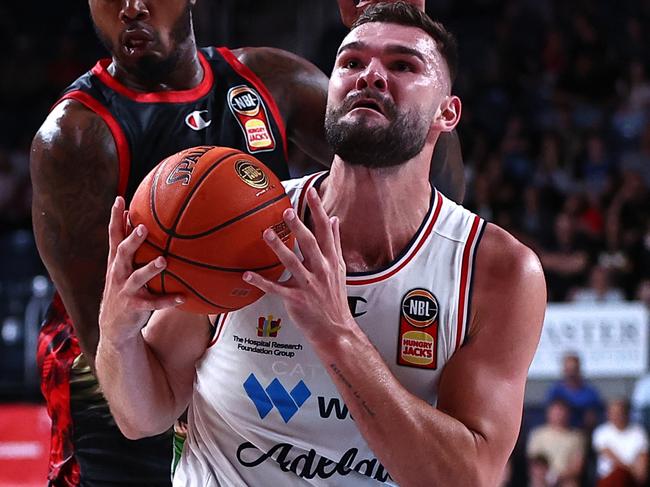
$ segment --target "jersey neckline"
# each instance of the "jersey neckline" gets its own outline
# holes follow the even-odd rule
[[[211,67],[204,54],[199,49],[198,54],[199,60],[203,69],[203,79],[196,87],[185,90],[174,90],[154,92],[142,92],[134,90],[126,86],[113,77],[108,71],[108,67],[112,61],[110,58],[104,58],[99,60],[91,70],[92,74],[98,77],[101,82],[118,93],[134,101],[142,103],[184,103],[196,101],[209,93],[214,81],[214,76]]]
[[[351,286],[359,286],[377,283],[385,280],[396,274],[412,260],[430,236],[440,213],[443,198],[436,188],[432,187],[430,206],[420,226],[410,241],[393,261],[378,269],[366,272],[346,272],[346,285]],[[329,171],[324,171],[313,175],[308,179],[299,196],[298,213],[302,221],[305,221],[309,213],[309,207],[303,202],[307,191],[311,186],[318,190]]]

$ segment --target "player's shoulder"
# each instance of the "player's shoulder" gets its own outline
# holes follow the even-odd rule
[[[44,143],[57,144],[63,143],[74,146],[85,145],[90,139],[103,136],[110,135],[109,128],[100,116],[80,102],[72,98],[62,100],[53,107],[36,133],[35,139],[42,139]]]
[[[242,47],[232,51],[238,60],[255,72],[258,76],[276,72],[276,75],[291,76],[302,73],[312,71],[316,67],[304,58],[288,51],[282,49],[270,47]]]
[[[487,223],[475,257],[472,288],[472,302],[473,316],[481,318],[472,327],[475,333],[484,323],[492,323],[499,328],[501,334],[506,335],[508,331],[516,330],[517,337],[522,333],[529,337],[537,336],[541,327],[546,301],[546,285],[541,263],[533,250],[518,241],[514,236],[494,224]],[[517,317],[514,320],[503,316]]]
[[[487,222],[477,253],[476,269],[487,282],[487,286],[499,285],[508,288],[527,282],[544,282],[543,270],[539,259],[533,250],[526,246],[505,230],[498,226]]]
[[[319,102],[326,97],[328,80],[327,76],[317,67],[307,60],[295,54],[278,48],[262,47],[248,47],[233,50],[233,54],[254,73],[256,74],[269,90],[280,106],[290,111],[297,110],[304,110],[314,96]]]
[[[66,161],[73,166],[80,162],[76,155],[85,154],[92,148],[93,160],[108,159],[113,160],[117,157],[115,144],[108,126],[102,117],[77,100],[71,99],[64,99],[54,106],[36,133],[33,140],[30,160],[32,165],[37,165],[43,161],[57,160],[62,163]]]

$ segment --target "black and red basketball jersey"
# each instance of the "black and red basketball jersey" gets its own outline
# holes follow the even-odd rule
[[[205,48],[198,53],[205,77],[197,87],[188,90],[144,93],[131,90],[112,77],[107,70],[111,60],[103,59],[66,89],[60,100],[74,99],[102,117],[113,135],[119,159],[119,193],[129,201],[141,180],[162,159],[185,148],[202,145],[217,145],[237,148],[258,157],[282,179],[288,179],[286,132],[277,105],[260,79],[226,48]],[[95,379],[82,355],[71,322],[57,294],[39,336],[38,359],[41,376],[41,387],[53,422],[49,474],[51,485],[64,486],[89,485],[170,485],[172,450],[171,433],[132,442],[122,436],[113,420]]]
[[[198,86],[189,90],[146,93],[131,90],[112,77],[107,70],[111,59],[100,60],[91,71],[82,76],[66,89],[62,99],[75,99],[102,117],[111,130],[117,146],[120,168],[119,191],[128,201],[143,178],[158,162],[172,154],[189,147],[204,145],[216,145],[238,148],[254,155],[276,173],[281,180],[288,179],[286,132],[278,107],[262,81],[227,48],[204,48],[199,51],[199,58],[204,70],[204,78]]]

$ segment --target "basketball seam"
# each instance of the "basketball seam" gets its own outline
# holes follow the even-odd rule
[[[217,307],[229,311],[234,311],[238,308],[227,307],[211,301],[197,291],[191,286],[183,279],[177,275],[171,272],[166,271],[168,275],[174,278],[180,282],[184,286],[197,297],[203,301],[211,306]]]
[[[205,177],[207,177],[215,167],[219,165],[224,160],[232,155],[239,153],[239,151],[235,151],[222,156],[221,158],[214,162],[212,166],[206,170],[197,183],[191,190],[183,203],[177,212],[176,219],[171,228],[164,225],[158,216],[155,203],[155,197],[157,190],[157,183],[163,170],[163,165],[158,169],[151,188],[150,195],[151,212],[156,222],[165,233],[173,232],[178,223],[192,196],[198,188]],[[208,149],[199,159],[203,156],[212,149]]]
[[[168,236],[182,240],[191,240],[204,237],[217,232],[266,208],[278,202],[287,197],[287,195],[283,193],[270,200],[263,203],[258,206],[238,215],[238,216],[229,220],[201,233],[188,235],[189,234],[179,234],[175,232],[169,233]]]
[[[212,270],[235,273],[249,271],[255,271],[257,272],[272,269],[282,264],[278,261],[272,264],[260,267],[238,268],[223,267],[209,264],[189,259],[171,252],[167,252],[161,247],[147,239],[144,243],[148,244],[156,250],[164,252],[166,257],[170,257],[195,266]]]

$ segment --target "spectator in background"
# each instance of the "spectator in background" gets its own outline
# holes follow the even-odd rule
[[[610,402],[607,409],[607,422],[599,426],[594,430],[592,444],[598,455],[597,473],[599,478],[598,487],[632,487],[644,485],[647,479],[648,445],[648,438],[644,429],[639,425],[630,422],[630,406],[628,401],[624,399],[617,399]]]
[[[599,391],[586,382],[582,376],[580,358],[576,353],[567,353],[563,359],[563,378],[552,386],[548,391],[547,402],[549,404],[558,399],[566,402],[571,410],[570,425],[579,428],[585,427],[589,432],[598,422],[603,410],[603,403]]]
[[[608,268],[601,266],[596,266],[591,269],[588,286],[582,288],[576,289],[573,293],[571,301],[578,303],[619,303],[625,300],[625,296],[622,290],[616,287],[612,287],[610,275]]]
[[[650,373],[647,372],[636,381],[631,398],[631,419],[645,427],[646,433],[650,432]],[[649,299],[650,297],[650,280],[648,283]]]
[[[639,285],[636,292],[636,299],[645,304],[650,310],[650,278],[642,280]]]
[[[547,277],[550,301],[563,301],[570,289],[582,282],[588,271],[590,260],[589,243],[584,235],[577,230],[575,218],[566,213],[560,213],[555,220],[553,241],[542,250],[539,255]]]
[[[546,414],[546,423],[532,430],[529,437],[527,447],[527,455],[529,459],[529,468],[532,474],[540,457],[544,457],[548,463],[548,470],[547,479],[551,481],[551,485],[562,487],[578,487],[580,478],[584,463],[585,439],[582,433],[570,427],[569,421],[570,417],[570,407],[563,399],[555,399],[547,405]],[[530,477],[536,477],[540,475],[536,473]]]
[[[613,170],[613,163],[607,152],[605,144],[600,134],[592,133],[587,138],[585,142],[585,153],[581,161],[580,170],[582,174],[582,178],[587,190],[592,193],[601,194],[605,193],[611,186],[611,178]]]
[[[549,475],[550,469],[549,461],[545,455],[537,455],[529,459],[528,464],[528,487],[553,487],[554,483]]]

